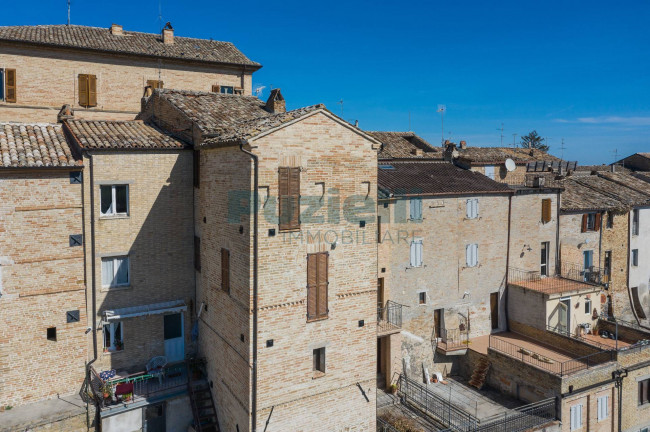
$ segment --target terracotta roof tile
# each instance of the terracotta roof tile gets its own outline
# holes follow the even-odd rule
[[[390,196],[429,195],[481,194],[496,193],[510,193],[514,191],[508,185],[494,181],[479,173],[458,167],[449,162],[401,161],[380,163],[378,173],[378,186],[380,199]]]
[[[618,176],[608,176],[604,174],[596,175],[568,177],[560,182],[565,189],[562,195],[561,206],[561,211],[584,211],[613,210],[626,211],[635,206],[650,205],[650,194],[645,193],[639,188],[631,188],[621,182],[622,174]],[[613,181],[615,179],[620,181]]]
[[[495,164],[504,162],[509,158],[514,160],[518,164],[524,164],[528,162],[541,161],[560,161],[560,159],[543,151],[535,149],[504,147],[473,147],[469,146],[464,149],[457,148],[461,159],[466,159],[474,163]]]
[[[423,139],[412,132],[369,131],[368,133],[374,137],[382,143],[382,147],[378,155],[378,159],[430,159],[443,160],[443,152],[442,148],[435,147]]]
[[[179,149],[186,148],[186,144],[160,129],[156,125],[147,124],[139,120],[123,121],[83,120],[67,120],[66,123],[82,149],[102,149],[106,150],[115,149]]]
[[[157,34],[124,31],[122,35],[113,35],[108,28],[102,28],[74,25],[44,25],[40,26],[8,26],[0,27],[0,40],[31,43],[49,46],[67,47],[126,54],[178,59],[195,62],[245,65],[258,70],[262,65],[249,59],[230,42],[225,42],[174,36],[174,44],[164,44],[161,39],[161,35]]]
[[[81,162],[75,159],[63,133],[61,125],[57,124],[0,123],[0,168],[26,168],[37,167],[41,168],[56,167],[70,167],[81,166]]]

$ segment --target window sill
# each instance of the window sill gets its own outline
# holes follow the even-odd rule
[[[293,228],[291,229],[278,229],[278,232],[281,233],[299,232],[301,231],[301,228]]]
[[[114,291],[127,290],[132,289],[132,286],[131,285],[127,285],[125,286],[106,287],[102,287],[100,290],[100,292],[109,292]]]
[[[128,214],[119,214],[115,215],[101,215],[99,218],[99,220],[103,220],[120,219],[126,219],[130,218],[130,215]]]
[[[318,371],[314,371],[313,374],[312,379],[318,379],[324,377],[326,375],[325,372]]]
[[[121,350],[105,351],[103,351],[103,355],[112,355],[122,353],[126,350],[122,349]]]
[[[307,319],[307,323],[309,323],[321,321],[327,320],[330,317],[326,316],[324,317],[319,317],[315,318]]]

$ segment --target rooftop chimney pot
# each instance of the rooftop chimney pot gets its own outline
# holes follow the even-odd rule
[[[123,34],[123,28],[121,25],[113,23],[111,26],[110,30],[111,34],[118,36],[122,36]]]
[[[71,106],[72,105],[67,104],[63,105],[57,116],[57,121],[60,123],[64,121],[65,120],[74,119],[74,112]]]
[[[162,31],[162,35],[163,43],[166,44],[173,44],[174,42],[174,32],[170,22],[167,22]]]
[[[467,145],[467,144],[465,140],[461,140],[460,143],[460,148],[462,149],[466,149]]]
[[[273,114],[282,113],[286,112],[286,103],[284,97],[283,97],[279,88],[277,88],[272,90],[266,103],[266,110]]]

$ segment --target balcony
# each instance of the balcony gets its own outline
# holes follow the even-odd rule
[[[456,352],[456,354],[464,354],[468,348],[470,343],[469,337],[469,333],[466,329],[456,328],[448,329],[441,329],[440,342],[438,343],[437,348],[447,355],[452,355],[452,353]]]
[[[389,300],[384,307],[377,307],[377,332],[378,336],[382,336],[400,332],[402,325],[402,305]]]
[[[560,270],[558,274],[551,276],[542,276],[539,271],[532,271],[509,267],[508,274],[508,283],[522,288],[540,292],[547,294],[561,294],[574,291],[583,292],[589,292],[598,291],[608,282],[608,277],[602,269],[593,266],[586,268],[573,264],[564,263],[560,266]]]
[[[156,375],[143,372],[138,372],[131,374],[115,374],[112,378],[102,379],[100,376],[106,373],[99,373],[90,367],[90,388],[93,397],[101,411],[102,416],[148,404],[153,400],[161,400],[187,391],[188,385],[188,371],[185,361],[165,367],[160,374]]]

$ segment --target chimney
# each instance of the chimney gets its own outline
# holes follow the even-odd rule
[[[173,44],[174,42],[174,32],[170,22],[167,22],[162,31],[162,39],[164,44]]]
[[[123,27],[120,25],[113,23],[111,26],[110,31],[112,35],[121,36],[123,35]]]
[[[415,148],[411,150],[411,154],[417,156],[423,156],[423,150],[419,148]]]
[[[465,140],[461,140],[460,143],[460,149],[466,149],[467,145],[466,141]]]
[[[284,99],[279,88],[277,88],[272,90],[266,103],[266,110],[269,112],[274,114],[286,112],[286,104]]]
[[[73,119],[74,119],[74,112],[71,106],[72,105],[67,104],[63,105],[57,116],[57,121],[60,123],[66,120]]]

